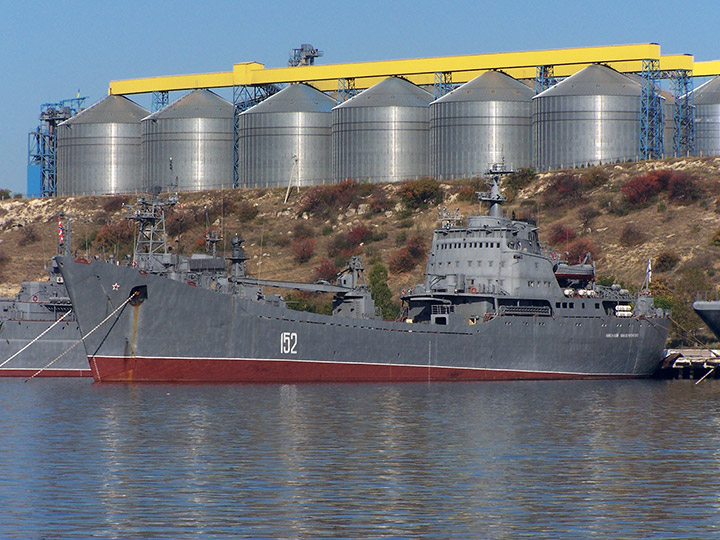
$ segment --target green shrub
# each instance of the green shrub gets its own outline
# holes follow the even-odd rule
[[[632,223],[628,223],[623,228],[619,240],[622,245],[628,247],[640,245],[646,241],[646,235],[638,226]]]
[[[392,294],[387,284],[388,278],[388,273],[386,267],[381,263],[377,262],[373,266],[369,274],[370,292],[375,304],[381,311],[384,319],[394,319],[399,311],[399,304],[392,301]]]
[[[655,259],[654,265],[654,269],[658,272],[667,272],[672,270],[677,264],[680,260],[680,257],[673,251],[664,251],[659,254]]]
[[[407,208],[412,209],[423,209],[432,204],[440,204],[443,200],[444,195],[439,183],[435,180],[428,178],[407,181],[403,183],[399,191],[400,198]]]
[[[33,225],[26,225],[20,229],[20,236],[18,244],[23,247],[27,246],[39,240],[39,235],[35,229]]]
[[[247,201],[241,201],[236,205],[235,214],[238,220],[243,223],[249,222],[253,220],[258,215],[259,211],[258,207],[251,203]]]

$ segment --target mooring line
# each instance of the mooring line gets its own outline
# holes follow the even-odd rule
[[[28,382],[50,366],[56,361],[82,342],[95,331],[98,329],[137,295],[138,293],[136,292],[131,295],[102,321],[99,323],[89,332],[73,345],[27,379],[24,382]],[[39,337],[35,339],[39,339]]]
[[[37,341],[54,327],[62,321],[68,315],[73,311],[70,309],[59,319],[30,342],[23,347],[9,358],[0,364],[0,368],[2,367],[13,359]]]

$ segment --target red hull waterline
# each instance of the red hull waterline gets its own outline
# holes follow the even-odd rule
[[[641,375],[621,374],[596,374],[461,368],[451,367],[434,367],[361,363],[340,363],[330,362],[240,359],[110,357],[97,356],[89,358],[94,379],[99,382],[175,382],[284,383],[359,382],[392,382],[538,380],[605,378],[633,378]]]
[[[8,378],[13,377],[18,378],[41,377],[45,378],[58,377],[69,378],[67,377],[84,378],[88,378],[93,376],[93,375],[90,369],[34,369],[0,368],[0,378]]]

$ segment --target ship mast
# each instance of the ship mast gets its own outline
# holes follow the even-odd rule
[[[502,205],[506,199],[500,192],[500,177],[511,174],[515,171],[509,170],[505,170],[504,161],[501,163],[495,163],[490,166],[485,175],[490,177],[490,181],[485,184],[491,187],[489,192],[477,192],[477,197],[480,202],[490,202],[488,216],[503,218]]]
[[[170,195],[165,201],[156,194],[151,201],[141,196],[136,205],[130,208],[132,212],[127,218],[140,224],[134,252],[132,264],[145,271],[152,272],[162,271],[164,267],[161,261],[161,255],[168,254],[165,221],[165,208],[178,204],[178,195]]]

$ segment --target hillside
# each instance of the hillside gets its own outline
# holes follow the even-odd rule
[[[720,158],[691,158],[611,165],[538,174],[526,171],[505,180],[506,210],[520,218],[537,219],[542,243],[572,258],[591,250],[602,282],[618,282],[633,290],[641,285],[649,258],[653,261],[653,286],[664,304],[673,307],[674,318],[694,336],[676,329],[673,341],[710,338],[688,308],[697,291],[718,292],[720,282]],[[333,274],[353,253],[361,254],[368,270],[378,260],[390,269],[388,284],[393,295],[423,280],[424,261],[437,220],[437,201],[464,216],[482,211],[473,199],[474,191],[485,187],[476,179],[440,183],[424,180],[400,184],[370,184],[347,182],[335,185],[292,190],[286,204],[284,188],[217,191],[179,194],[182,205],[168,215],[169,244],[181,254],[204,250],[206,228],[217,229],[226,241],[218,243],[218,253],[227,253],[230,238],[237,233],[244,237],[250,273],[268,279],[310,281]],[[134,196],[110,196],[0,201],[0,295],[14,294],[23,280],[45,279],[44,266],[56,252],[57,216],[61,211],[72,216],[73,250],[83,254],[124,258],[131,250],[134,235],[122,204],[133,204]]]

